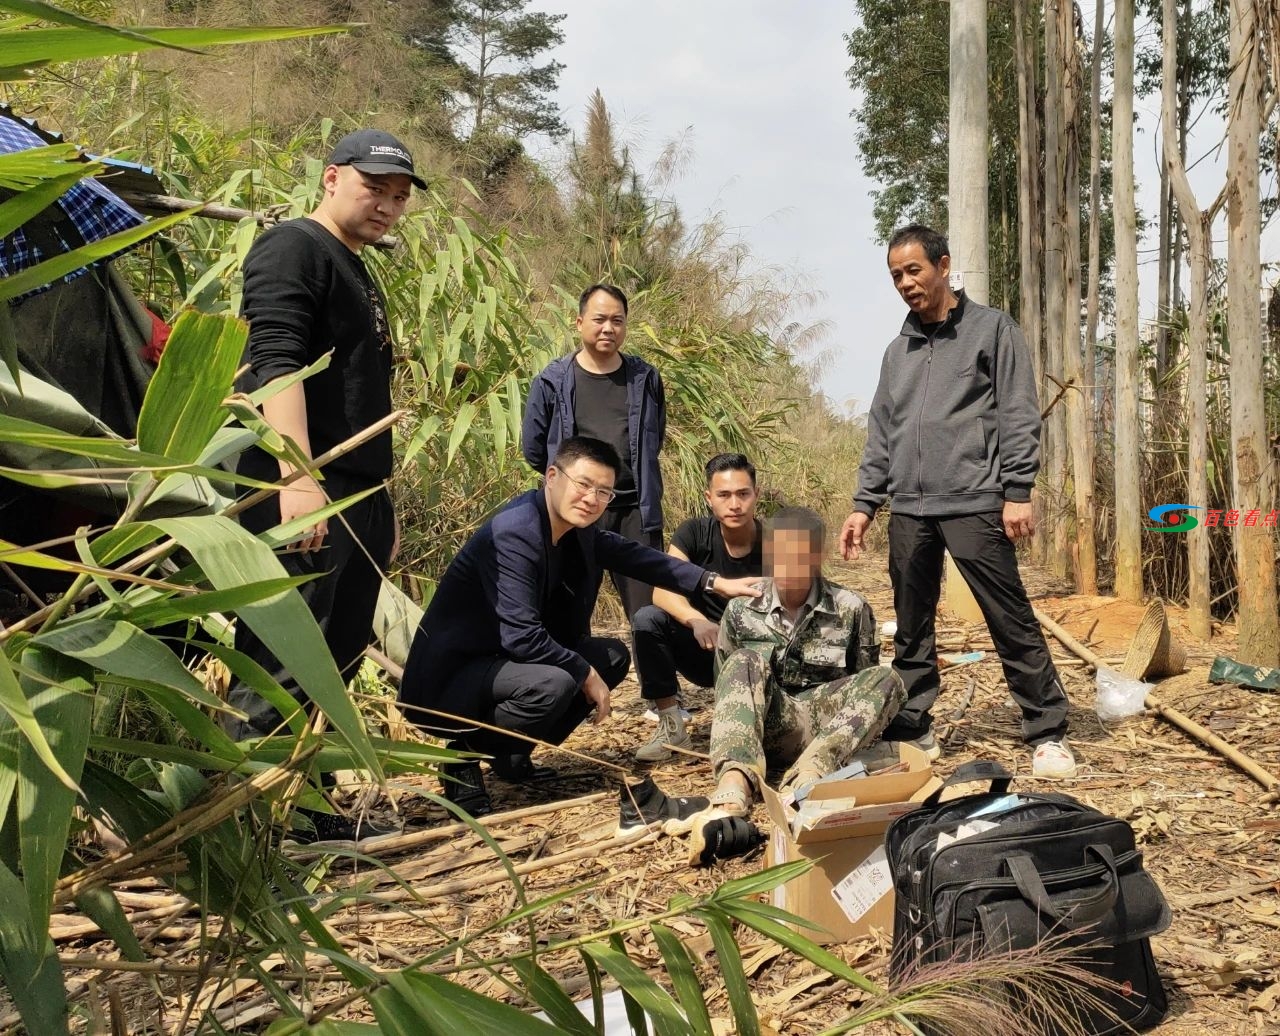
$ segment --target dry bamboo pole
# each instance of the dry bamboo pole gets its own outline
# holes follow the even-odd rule
[[[515,865],[509,869],[499,866],[491,870],[468,878],[462,878],[419,889],[397,889],[382,893],[370,893],[361,897],[361,903],[387,904],[453,895],[509,880],[512,875],[523,876],[547,869],[596,857],[615,848],[634,848],[654,842],[660,837],[661,831],[638,828],[632,832],[555,855]]]
[[[475,834],[472,824],[458,822],[436,828],[396,835],[377,836],[357,843],[358,850],[366,856],[379,857],[413,849],[433,841],[449,839],[462,834]],[[576,807],[590,805],[612,797],[611,792],[597,792],[576,798],[520,808],[475,819],[473,823],[486,829],[509,822]],[[322,853],[310,850],[303,852],[289,853],[290,858],[303,862],[320,857]]]
[[[1248,775],[1271,794],[1280,789],[1280,780],[1246,754],[1178,710],[1163,703],[1156,695],[1148,693],[1144,705],[1173,725],[1221,755]],[[1039,623],[1065,646],[1096,669],[1105,665],[1104,660],[1083,645],[1055,622],[1037,609],[1032,610]]]
[[[194,214],[202,217],[228,222],[237,222],[252,217],[260,226],[278,222],[272,213],[254,211],[217,203],[196,201],[165,195],[135,191],[115,190],[116,195],[134,207],[149,214],[183,212],[197,210]],[[399,245],[399,238],[385,235],[371,244],[380,249],[391,249]]]

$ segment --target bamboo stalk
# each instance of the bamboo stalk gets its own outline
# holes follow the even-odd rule
[[[1248,775],[1270,793],[1280,788],[1280,780],[1245,753],[1176,709],[1163,703],[1154,693],[1148,693],[1144,704],[1168,722],[1216,752]],[[1037,609],[1033,609],[1033,613],[1042,626],[1051,633],[1065,646],[1096,669],[1104,665],[1104,661],[1074,638],[1055,622]]]
[[[587,845],[559,854],[515,865],[510,869],[498,866],[489,871],[467,878],[457,879],[420,889],[397,889],[382,893],[371,893],[361,897],[361,902],[375,904],[388,904],[454,895],[510,880],[512,872],[517,876],[523,876],[559,866],[597,857],[610,850],[622,847],[634,848],[657,841],[662,831],[639,828],[634,831],[600,842]]]
[[[436,828],[402,834],[379,836],[361,841],[357,845],[362,854],[376,858],[416,848],[434,841],[449,839],[462,834],[474,834],[474,828],[470,824],[459,822]],[[474,822],[487,830],[497,825],[557,811],[589,805],[613,797],[610,792],[597,792],[576,798],[526,807],[478,818]],[[322,853],[309,851],[288,853],[291,858],[303,862],[318,858]]]
[[[253,218],[260,226],[278,222],[272,214],[211,202],[201,202],[165,195],[136,191],[114,190],[118,197],[147,214],[183,212],[197,210],[196,215],[221,221],[237,223],[246,218]],[[385,235],[372,245],[382,249],[391,249],[399,245],[399,238]]]

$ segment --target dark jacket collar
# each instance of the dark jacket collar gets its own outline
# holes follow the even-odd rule
[[[943,322],[932,334],[935,338],[948,328],[960,322],[968,303],[967,296],[962,288],[954,292],[957,298],[956,305],[951,308]],[[927,339],[931,337],[929,333],[925,331],[919,318],[914,312],[909,312],[900,333],[909,338]]]

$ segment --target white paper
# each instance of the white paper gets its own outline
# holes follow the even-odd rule
[[[953,835],[949,835],[944,832],[939,833],[936,841],[935,852],[954,842],[997,828],[999,824],[990,821],[975,819],[967,822],[959,826]]]
[[[832,896],[851,924],[855,923],[877,904],[882,897],[892,889],[892,879],[884,846],[880,845],[867,858],[832,888]]]

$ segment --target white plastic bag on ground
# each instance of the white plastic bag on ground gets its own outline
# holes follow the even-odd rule
[[[1099,667],[1096,674],[1096,693],[1095,710],[1100,720],[1105,722],[1116,721],[1139,714],[1143,710],[1146,695],[1155,688],[1153,684],[1149,684],[1104,667]]]

